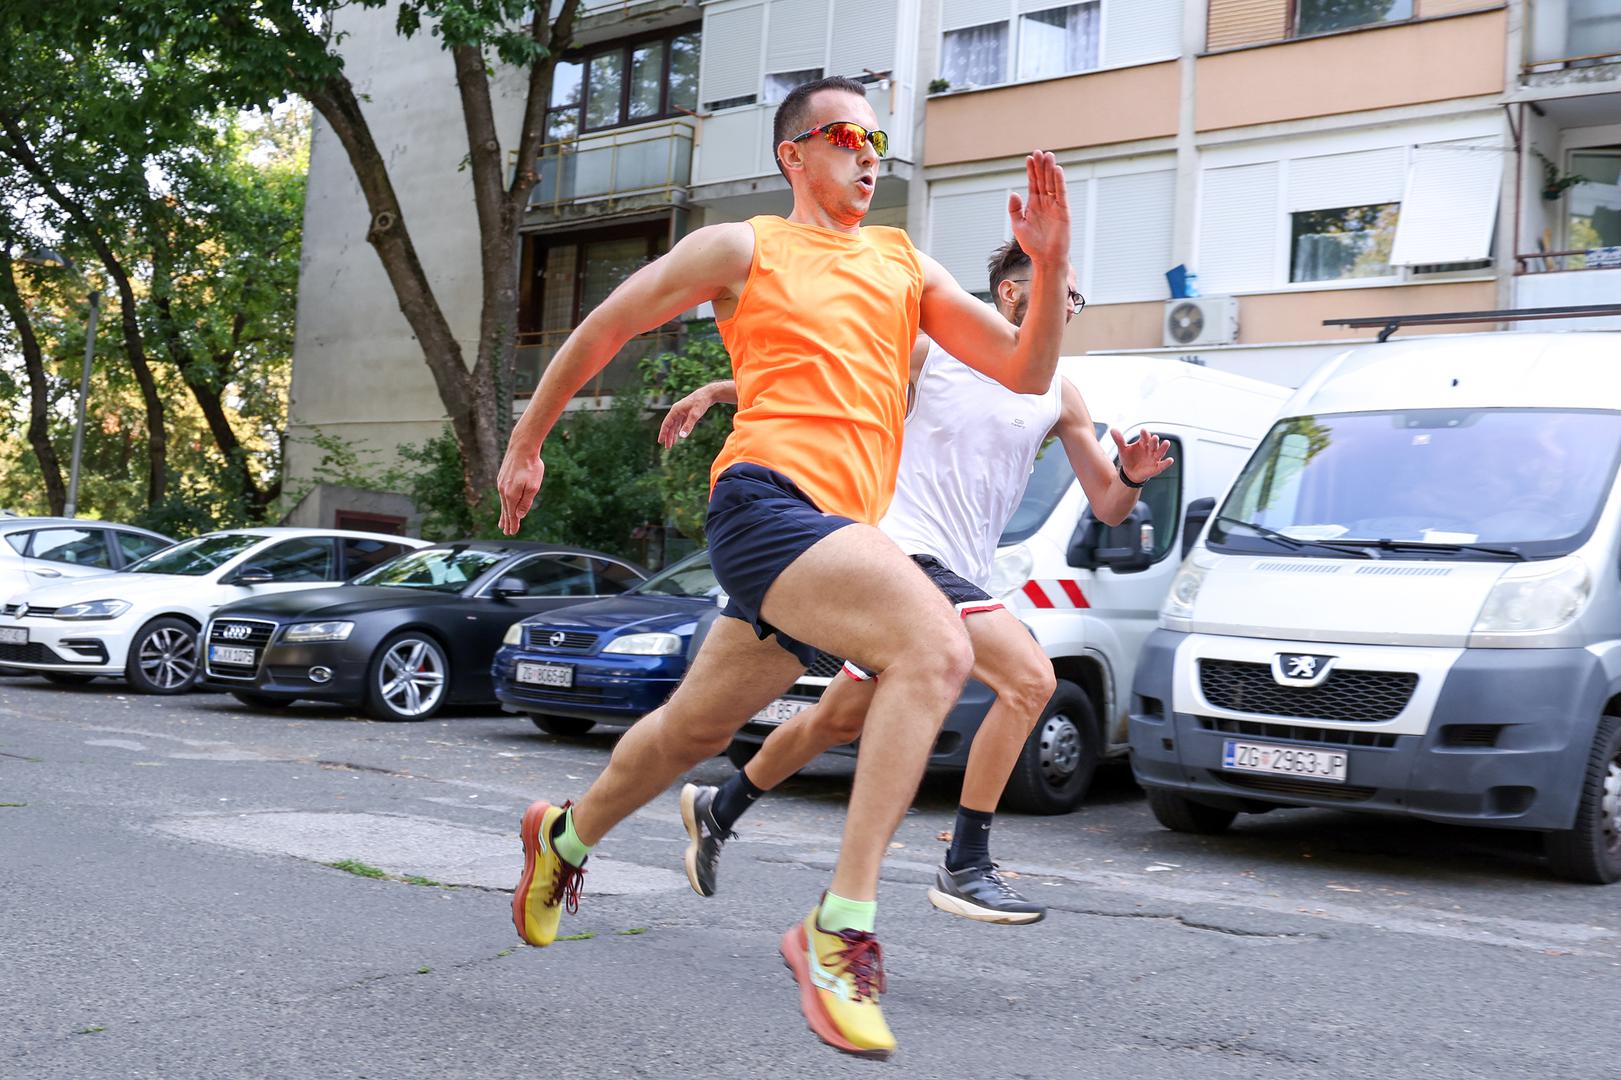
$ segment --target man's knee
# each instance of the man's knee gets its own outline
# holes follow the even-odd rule
[[[725,751],[747,717],[730,726],[712,713],[692,710],[672,699],[661,710],[661,733],[664,737],[664,752],[672,759],[682,760],[685,767],[690,767]],[[647,723],[651,716],[641,722]]]
[[[1056,677],[1050,661],[1043,655],[1036,654],[1016,666],[992,686],[998,697],[1018,715],[1026,717],[1032,725],[1045,709],[1056,689]]]
[[[838,700],[840,695],[825,695],[812,718],[813,727],[818,741],[830,747],[848,744],[860,736],[864,727],[867,709],[865,700],[852,694],[842,703]],[[848,677],[840,673],[835,679]]]
[[[958,620],[953,619],[934,632],[920,634],[916,640],[886,672],[905,672],[907,677],[917,680],[940,692],[954,695],[960,691],[973,669],[974,655],[970,639]]]

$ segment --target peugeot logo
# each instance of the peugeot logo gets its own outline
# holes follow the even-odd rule
[[[1272,666],[1274,681],[1283,686],[1313,687],[1322,683],[1327,677],[1336,657],[1320,655],[1279,653],[1274,656]]]
[[[250,637],[251,629],[247,625],[239,624],[231,624],[224,627],[220,632],[219,636],[229,640],[242,640]]]
[[[552,633],[548,640],[550,645],[555,648],[562,646],[567,639],[565,632],[559,630]]]

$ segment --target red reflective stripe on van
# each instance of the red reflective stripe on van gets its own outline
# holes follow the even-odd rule
[[[1076,608],[1089,608],[1089,604],[1077,582],[1069,579],[1061,579],[1057,582],[1062,590]]]
[[[1053,608],[1054,604],[1036,581],[1030,580],[1025,583],[1022,590],[1025,595],[1033,605],[1039,608]]]

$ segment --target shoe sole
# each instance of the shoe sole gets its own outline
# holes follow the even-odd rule
[[[712,896],[713,892],[706,892],[701,886],[697,870],[697,859],[700,835],[699,826],[696,815],[696,798],[699,791],[696,785],[688,784],[683,787],[680,797],[680,806],[682,821],[690,839],[684,855],[684,866],[689,884],[693,891],[702,898]]]
[[[931,904],[946,913],[985,923],[1009,925],[1026,925],[1041,921],[1045,916],[1045,912],[1005,912],[977,905],[972,902],[931,887],[927,895]]]
[[[812,1032],[829,1045],[850,1055],[879,1060],[889,1059],[892,1050],[859,1047],[844,1038],[818,999],[816,988],[810,977],[806,957],[808,946],[804,934],[803,924],[795,924],[786,931],[781,939],[780,950],[785,964],[794,976],[800,988],[802,1012]]]
[[[512,907],[514,925],[521,940],[533,946],[542,947],[548,943],[531,941],[526,934],[525,906],[529,890],[531,888],[540,850],[540,829],[545,814],[551,808],[549,803],[542,801],[530,804],[523,817],[520,832],[524,853],[524,868],[513,896]]]

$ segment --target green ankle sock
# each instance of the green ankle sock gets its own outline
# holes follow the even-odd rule
[[[556,852],[566,861],[576,867],[583,865],[592,848],[583,843],[575,831],[572,807],[564,812],[561,829],[554,833],[553,842]]]
[[[873,901],[853,901],[828,892],[824,896],[817,915],[817,925],[824,931],[853,930],[873,933],[875,929],[877,902]]]

